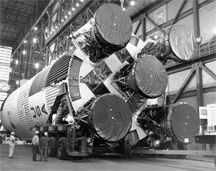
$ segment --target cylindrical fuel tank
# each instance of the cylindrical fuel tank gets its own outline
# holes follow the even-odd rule
[[[41,123],[42,122],[41,118],[47,116],[42,113],[39,113],[39,111],[45,102],[45,97],[40,93],[32,94],[32,97],[31,94],[31,87],[34,87],[33,83],[37,76],[34,77],[28,81],[22,86],[16,90],[11,94],[9,96],[5,101],[3,107],[3,117],[2,115],[3,126],[8,130],[15,132],[17,136],[21,137],[30,138],[34,135],[30,133],[33,126],[37,125],[37,121]],[[46,121],[46,119],[43,120]],[[41,103],[36,103],[39,102]]]
[[[55,99],[59,92],[59,86],[51,86],[54,84],[66,78],[68,73],[69,63],[71,59],[71,56],[65,55],[53,64],[49,66],[36,75],[8,96],[4,103],[2,107],[3,113],[2,119],[3,125],[6,129],[15,132],[17,136],[26,139],[31,139],[34,132],[31,131],[35,125],[45,125],[47,121],[48,115],[50,111],[50,108],[53,104]]]
[[[96,134],[104,140],[108,142],[116,142],[120,140],[126,136],[130,129],[132,124],[132,114],[131,110],[128,105],[123,99],[116,95],[112,94],[105,94],[96,99],[91,108],[91,117],[90,122]]]
[[[167,84],[167,80],[168,80],[166,71],[164,66],[163,65],[156,57],[152,56],[148,56],[146,55],[137,60],[134,65],[132,71],[127,77],[126,82],[132,90],[136,92],[140,92],[140,91],[148,98],[154,98],[158,97],[165,92],[165,91]]]
[[[173,138],[178,142],[182,144],[188,144],[192,143],[195,139],[195,135],[198,134],[199,130],[199,118],[197,113],[194,109],[194,108],[189,105],[189,104],[181,102],[178,102],[178,103],[170,105],[169,108],[169,110],[166,117],[161,121],[160,125],[164,133]]]

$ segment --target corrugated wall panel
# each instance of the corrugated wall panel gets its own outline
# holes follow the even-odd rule
[[[207,93],[205,93],[203,94],[204,100],[203,99],[204,102],[204,106],[207,106],[209,104],[215,104],[216,102],[216,92],[213,93],[211,92]]]
[[[187,102],[189,104],[198,112],[197,109],[198,111],[197,102],[197,96],[190,96],[192,97],[181,98],[176,101],[179,102]]]
[[[168,75],[168,90],[170,94],[176,94],[182,86],[187,78],[191,70],[192,69],[190,69],[176,73]],[[189,82],[185,90],[185,91],[194,90],[196,89],[196,78],[194,75],[191,80]]]

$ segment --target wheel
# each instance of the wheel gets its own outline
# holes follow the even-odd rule
[[[48,148],[48,156],[51,157],[56,157],[57,151],[57,139],[54,137],[50,137],[51,144]]]
[[[66,160],[68,156],[66,151],[67,147],[66,149],[67,145],[67,139],[65,137],[61,137],[58,141],[58,149],[57,154],[59,159],[64,160]]]
[[[160,148],[162,150],[178,150],[178,147],[176,143],[171,141],[166,141],[168,142],[163,143]],[[168,154],[166,155],[165,156],[165,157],[170,159],[174,159],[178,156],[174,154]]]
[[[177,146],[179,150],[187,150],[187,146],[186,145],[177,143]],[[177,155],[177,157],[175,158],[180,159],[184,159],[188,156],[186,155]]]

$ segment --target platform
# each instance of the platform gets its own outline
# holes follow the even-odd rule
[[[9,149],[8,144],[2,144],[0,147],[1,158],[0,163],[0,171],[38,171],[36,170],[45,171],[86,171],[84,170],[93,171],[144,171],[186,171],[190,170],[197,171],[215,171],[214,159],[198,156],[190,156],[185,159],[174,159],[156,158],[152,158],[148,156],[137,156],[139,155],[129,157],[109,155],[104,156],[96,156],[88,157],[78,161],[74,160],[71,157],[67,160],[60,160],[56,158],[48,158],[48,162],[40,161],[33,162],[32,159],[31,145],[16,145],[14,154],[13,159],[8,159],[8,151]],[[36,157],[39,159],[39,156]]]

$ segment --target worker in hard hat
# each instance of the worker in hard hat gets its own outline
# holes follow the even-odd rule
[[[9,157],[10,159],[14,157],[13,156],[15,145],[15,133],[13,132],[12,131],[10,136],[9,143]]]
[[[39,138],[38,134],[39,136],[39,131],[35,131],[35,134],[32,139],[32,147],[33,157],[33,161],[37,161],[36,157],[38,152],[39,152]]]
[[[49,133],[45,132],[44,135],[40,140],[39,146],[40,148],[40,161],[42,161],[42,158],[44,154],[44,161],[47,162],[47,151],[50,144],[50,137],[49,139],[48,134]]]

